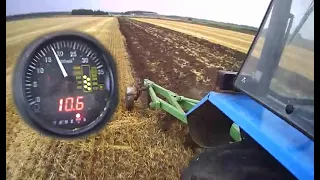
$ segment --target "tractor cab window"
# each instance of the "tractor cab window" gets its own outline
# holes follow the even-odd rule
[[[270,5],[256,37],[250,49],[246,60],[241,69],[235,82],[236,87],[246,93],[305,134],[309,137],[313,139],[314,129],[314,2],[311,0],[274,0]],[[309,1],[309,3],[302,3],[302,1]]]

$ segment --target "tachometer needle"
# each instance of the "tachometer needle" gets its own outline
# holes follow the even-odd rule
[[[69,76],[68,75],[66,71],[59,58],[55,51],[52,47],[51,45],[51,48],[53,52],[59,66],[61,71],[62,71],[63,76],[65,77]]]

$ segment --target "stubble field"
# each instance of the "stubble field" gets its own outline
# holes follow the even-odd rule
[[[174,130],[166,133],[160,132],[159,124],[153,111],[141,108],[139,104],[134,112],[126,112],[124,108],[123,96],[125,91],[125,87],[133,83],[134,79],[124,44],[124,39],[119,30],[119,24],[116,18],[97,18],[93,17],[69,18],[58,18],[36,19],[12,22],[7,23],[6,56],[6,91],[7,95],[6,102],[6,179],[178,179],[180,171],[186,164],[191,155],[191,151],[182,146],[182,139],[177,137]],[[11,75],[17,58],[25,46],[35,38],[45,33],[65,29],[73,29],[89,33],[101,41],[116,59],[119,73],[120,96],[120,102],[112,121],[103,131],[87,138],[74,141],[56,140],[41,136],[26,125],[18,114],[12,101],[11,86]],[[180,125],[174,129],[179,130]]]
[[[130,112],[125,110],[123,101],[126,87],[133,84],[135,79],[147,78],[179,94],[189,97],[198,99],[211,90],[215,89],[216,72],[220,69],[237,71],[244,59],[252,37],[239,34],[232,38],[243,42],[243,46],[226,38],[220,39],[219,38],[227,36],[222,33],[210,34],[205,35],[213,39],[218,39],[221,43],[192,34],[175,29],[131,19],[106,17],[63,17],[59,18],[45,18],[7,22],[6,33],[6,91],[7,95],[6,104],[6,167],[7,179],[179,179],[179,174],[194,154],[191,150],[183,146],[184,136],[187,127],[176,120],[168,131],[161,130],[163,113],[145,108],[144,102],[139,101],[134,110]],[[51,139],[40,135],[27,126],[18,114],[12,101],[11,86],[11,78],[14,66],[17,58],[25,46],[37,37],[45,33],[64,29],[74,29],[93,35],[109,50],[116,60],[119,75],[120,95],[120,102],[112,121],[102,131],[87,138],[71,141]],[[197,28],[187,24],[182,28],[190,31]],[[243,47],[237,49],[236,46]]]
[[[254,38],[254,35],[246,34],[244,33],[227,30],[201,25],[175,21],[157,19],[139,18],[132,18],[138,21],[144,22],[156,25],[183,33],[191,35],[200,38],[205,39],[211,42],[225,46],[239,51],[244,53],[248,53],[247,52]]]

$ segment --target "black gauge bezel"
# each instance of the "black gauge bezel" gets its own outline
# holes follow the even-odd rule
[[[115,61],[111,54],[104,47],[100,42],[90,35],[76,31],[60,31],[58,32],[48,33],[30,43],[23,51],[17,61],[13,76],[12,86],[13,88],[13,99],[18,111],[26,123],[36,130],[45,135],[58,138],[75,138],[87,136],[102,129],[110,120],[115,111],[118,104],[118,91],[117,70]],[[24,79],[27,67],[33,57],[39,48],[50,41],[63,38],[70,39],[80,40],[93,47],[97,54],[101,59],[107,65],[106,69],[110,76],[110,94],[109,99],[98,117],[90,123],[75,130],[62,129],[54,126],[55,125],[50,126],[45,123],[40,124],[41,119],[35,115],[30,106],[25,95]]]

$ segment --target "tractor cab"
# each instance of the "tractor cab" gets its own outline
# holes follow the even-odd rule
[[[310,5],[311,1],[302,5],[299,0],[291,1],[277,1],[270,7],[251,48],[235,82],[235,86],[268,109],[296,128],[310,138],[313,139],[314,133],[314,13],[312,4]]]

